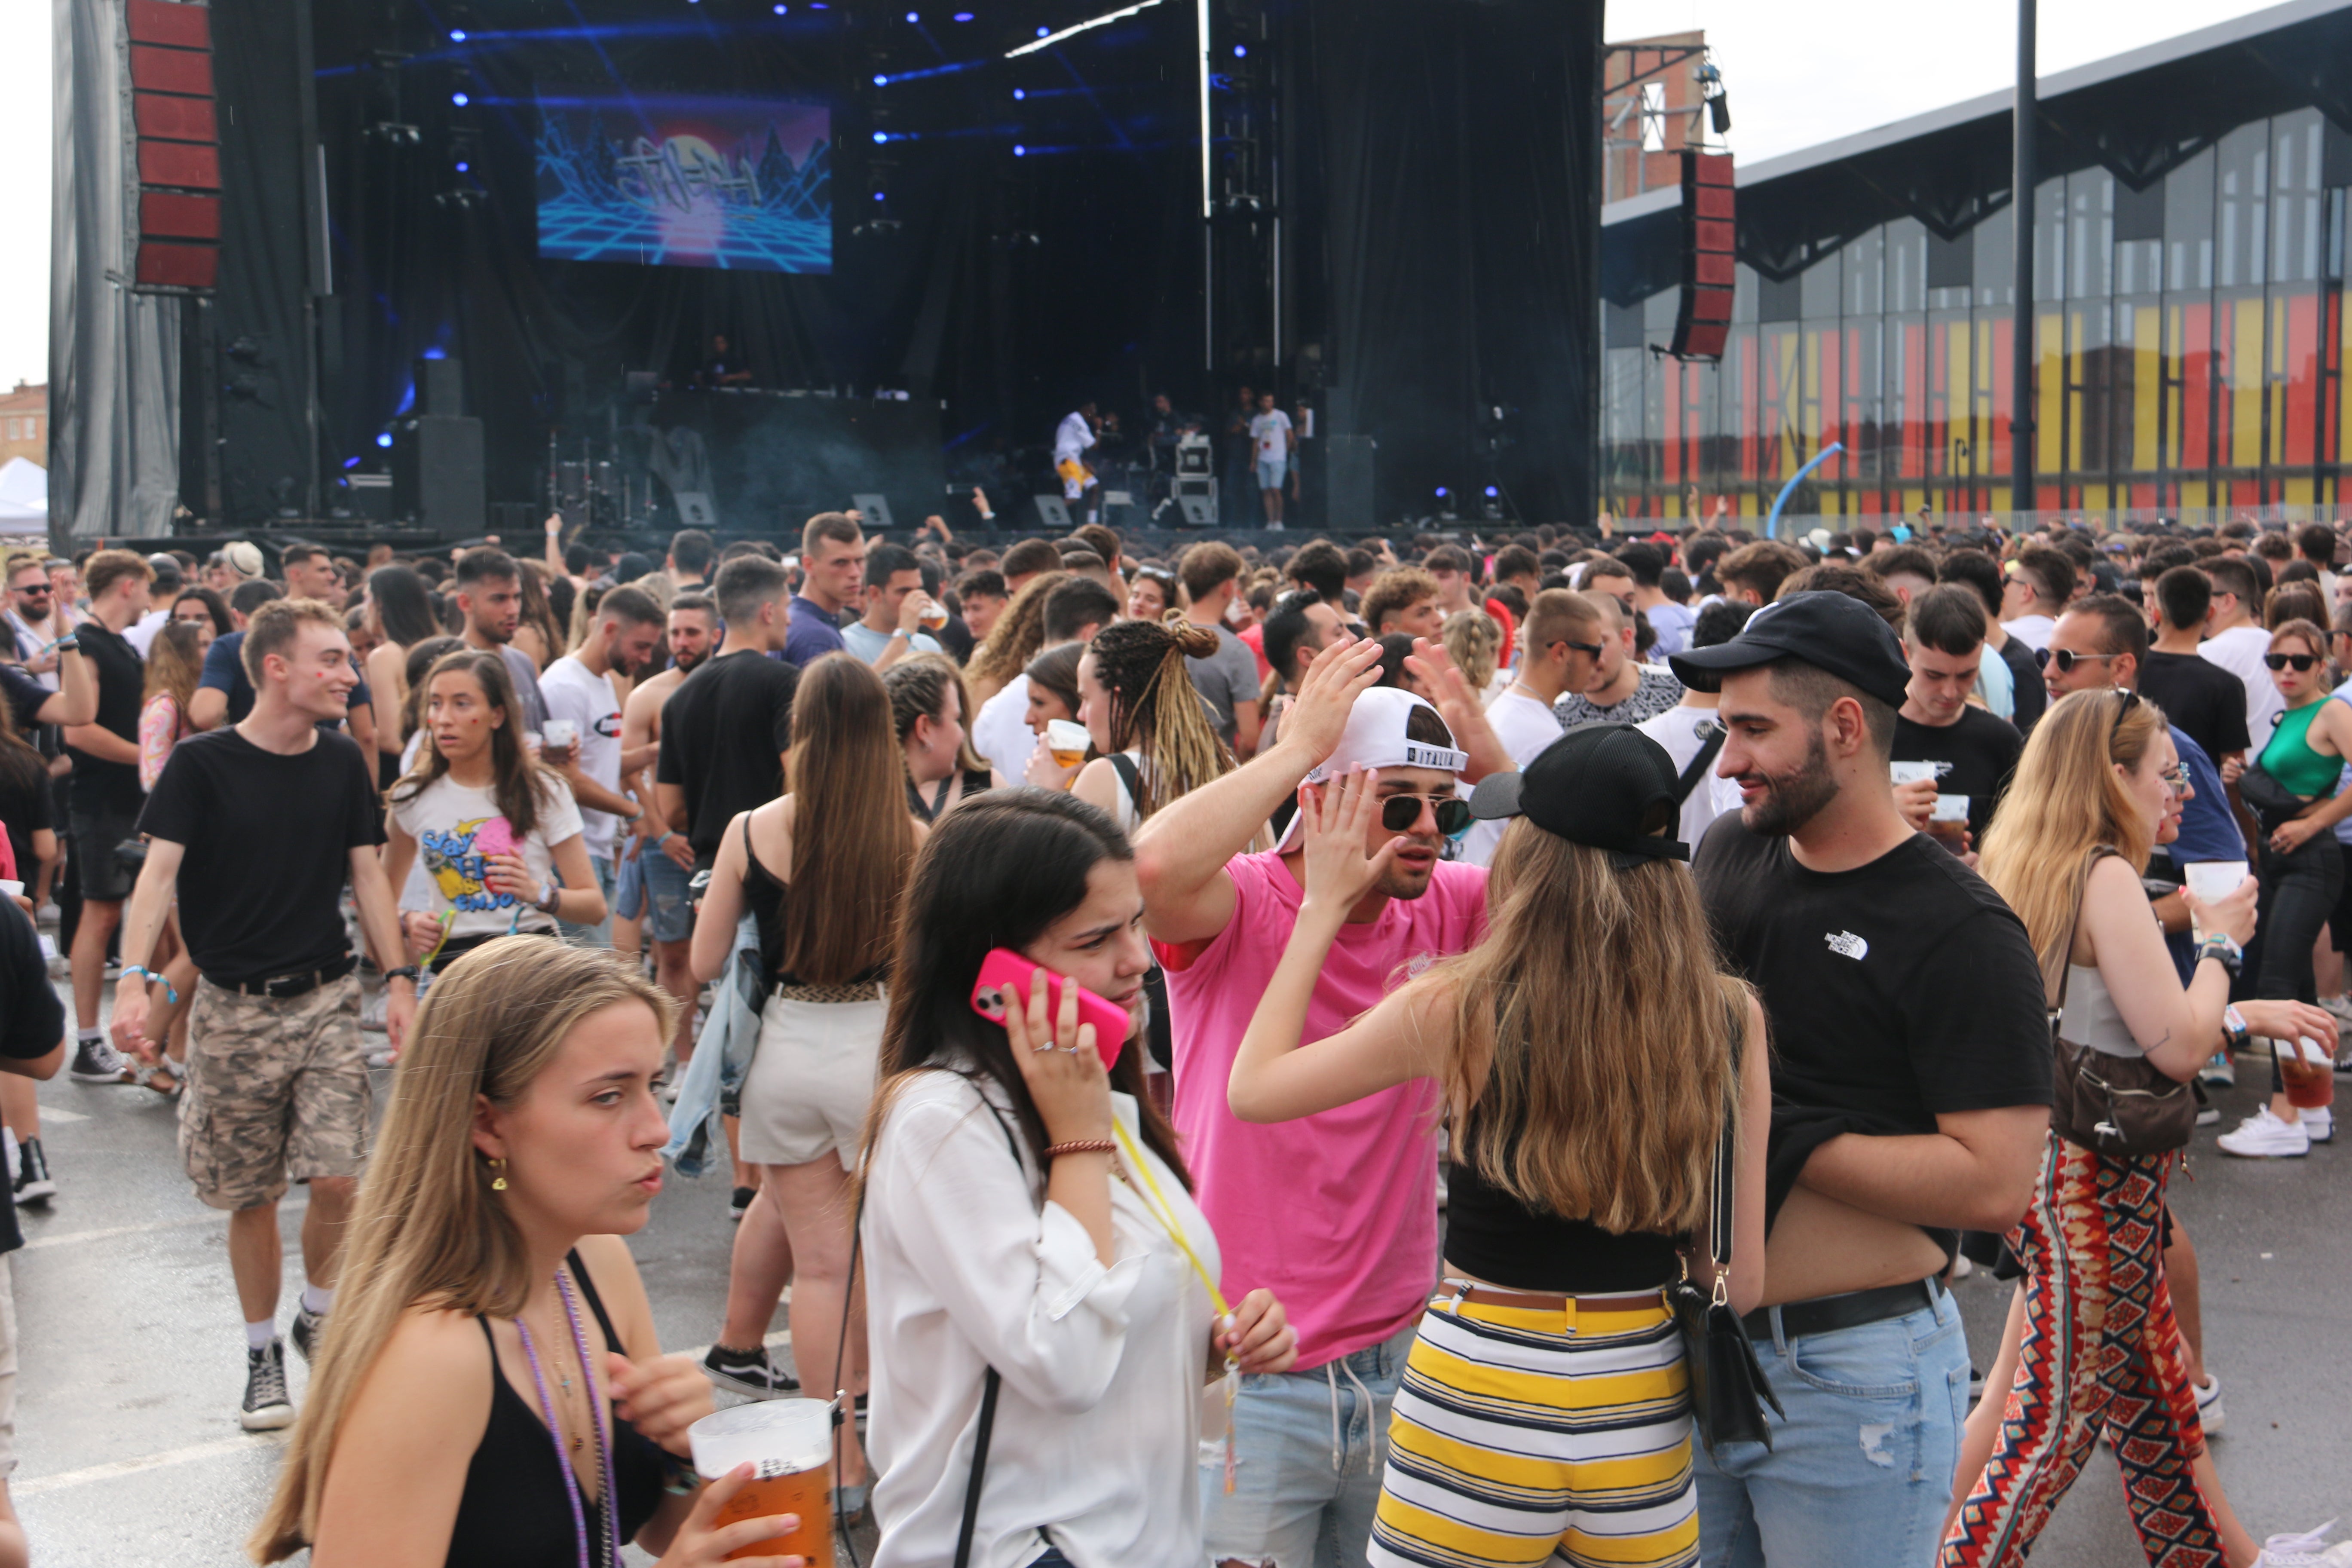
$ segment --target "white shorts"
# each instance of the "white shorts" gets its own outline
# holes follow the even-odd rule
[[[876,1084],[877,1058],[887,1010],[886,1000],[816,1005],[771,995],[763,1006],[758,1046],[740,1093],[740,1150],[742,1160],[758,1164],[797,1165],[836,1152],[845,1167],[854,1164]]]

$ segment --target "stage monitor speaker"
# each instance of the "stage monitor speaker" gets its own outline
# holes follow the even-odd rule
[[[1039,494],[1034,498],[1035,510],[1041,527],[1066,536],[1073,526],[1068,509],[1062,497]]]
[[[208,5],[163,0],[126,0],[127,79],[123,84],[135,136],[133,211],[125,216],[131,285],[138,292],[210,293],[217,283],[221,231],[221,169]]]
[[[460,416],[465,414],[462,362],[454,357],[420,357],[414,363],[415,412],[424,415]]]
[[[699,529],[709,532],[719,527],[718,514],[711,498],[706,491],[673,491],[679,527]]]
[[[468,416],[425,414],[400,423],[394,433],[394,509],[396,516],[413,517],[418,524],[448,537],[466,537],[487,532],[483,432],[480,419]]]
[[[893,529],[892,514],[887,496],[877,493],[853,493],[852,501],[864,520],[867,531],[886,532]]]
[[[1217,502],[1213,495],[1208,496],[1185,494],[1175,497],[1182,514],[1184,526],[1205,528],[1217,526],[1218,519]]]
[[[1736,236],[1733,159],[1729,153],[1706,153],[1685,149],[1681,152],[1681,282],[1677,318],[1668,353],[1680,359],[1715,361],[1722,357],[1731,319],[1736,280]]]
[[[1329,437],[1325,454],[1328,525],[1340,531],[1368,531],[1376,524],[1375,457],[1378,442],[1367,435],[1336,435]]]

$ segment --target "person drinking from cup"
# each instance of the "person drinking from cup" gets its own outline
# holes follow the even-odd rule
[[[717,1515],[751,1478],[750,1466],[702,1488],[690,1467],[688,1428],[712,1408],[708,1386],[688,1357],[661,1353],[649,1302],[624,1237],[642,1228],[662,1182],[666,1127],[656,1090],[676,1002],[605,952],[508,937],[471,952],[445,973],[418,1013],[406,1062],[394,1077],[380,1152],[361,1189],[345,1247],[341,1293],[269,1507],[249,1546],[257,1562],[277,1563],[309,1546],[316,1568],[399,1560],[463,1566],[614,1562],[624,1541],[657,1555],[665,1568],[705,1568],[797,1526],[788,1515],[717,1526]],[[798,1557],[736,1558],[768,1568],[802,1568]]]
[[[2187,1086],[2226,1029],[2335,1039],[2334,1020],[2317,1006],[2287,997],[2228,1006],[2231,980],[2257,921],[2252,880],[2215,902],[2187,894],[2200,940],[2192,980],[2181,984],[2139,879],[2152,847],[2178,833],[2185,782],[2164,715],[2129,689],[2076,690],[2054,702],[2035,730],[1981,853],[1982,873],[2027,927],[2059,1025],[2061,1094],[2030,1207],[2007,1238],[2026,1276],[1988,1392],[2006,1386],[1998,1435],[1946,1531],[1941,1568],[2019,1562],[2078,1473],[2101,1429],[2112,1429],[2135,1526],[2152,1561],[2241,1568],[2265,1561],[2228,1506],[2210,1458],[2163,1264],[2165,1186],[2194,1117]],[[2118,1092],[2149,1104],[2168,1091],[2180,1100],[2169,1129],[2133,1123],[2116,1108]],[[2086,1071],[2110,1089],[2088,1144],[2079,1099],[2096,1092]],[[1976,1458],[1988,1422],[1979,1421],[1964,1453]]]
[[[877,1568],[945,1563],[1197,1568],[1203,1557],[1199,1483],[1202,1388],[1216,1375],[1278,1375],[1297,1359],[1297,1338],[1270,1291],[1251,1289],[1224,1314],[1213,1284],[1222,1258],[1171,1130],[1145,1095],[1139,1032],[1149,953],[1133,851],[1106,815],[1069,795],[1027,790],[983,795],[941,817],[918,858],[896,952],[878,1090],[866,1133],[862,1225],[873,1373],[868,1445],[876,1465]],[[990,1016],[976,1011],[982,971],[1007,964],[1015,975]],[[1127,1038],[1108,1041],[1079,1016],[1081,987],[1091,1012],[1124,1014]]]
[[[1729,1301],[1750,1309],[1763,1288],[1764,1150],[1771,1098],[1762,1011],[1744,983],[1719,971],[1675,826],[1677,768],[1655,741],[1624,725],[1572,730],[1518,773],[1490,775],[1471,797],[1474,816],[1509,822],[1490,869],[1488,933],[1466,952],[1440,960],[1350,1026],[1302,1047],[1299,1041],[1316,980],[1349,910],[1393,860],[1402,837],[1370,847],[1380,773],[1369,771],[1303,795],[1306,894],[1283,957],[1251,1020],[1227,1083],[1232,1110],[1245,1121],[1288,1121],[1422,1079],[1445,1110],[1453,1158],[1443,1284],[1423,1315],[1390,1432],[1392,1446],[1368,1556],[1384,1568],[1426,1563],[1686,1561],[1699,1541],[1684,1344],[1664,1290],[1684,1269],[1708,1284],[1714,1270],[1691,1238],[1708,1235],[1709,1167],[1720,1136],[1738,1136]],[[1495,1483],[1510,1487],[1516,1506],[1495,1507]]]

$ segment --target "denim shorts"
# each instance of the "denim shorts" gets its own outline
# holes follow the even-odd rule
[[[1257,483],[1260,489],[1280,489],[1287,475],[1288,464],[1286,459],[1261,459],[1255,465]]]
[[[647,841],[635,856],[620,862],[613,895],[613,910],[617,918],[646,921],[645,936],[656,942],[681,942],[691,938],[693,922],[692,896],[688,884],[691,876]]]
[[[1941,1539],[1968,1401],[1970,1361],[1957,1304],[1940,1290],[1934,1307],[1849,1329],[1791,1339],[1780,1335],[1754,1344],[1769,1383],[1786,1409],[1786,1420],[1765,1413],[1774,1428],[1772,1448],[1755,1443],[1726,1444],[1715,1456],[1696,1455],[1702,1563],[1706,1568],[1762,1568],[1765,1563],[1927,1563],[1933,1561]]]
[[[1388,1448],[1391,1409],[1419,1327],[1417,1318],[1390,1339],[1308,1371],[1244,1376],[1234,1411],[1235,1490],[1229,1496],[1223,1489],[1224,1441],[1203,1440],[1200,1468],[1204,1545],[1209,1562],[1234,1559],[1287,1568],[1326,1568],[1363,1563],[1380,1498]]]

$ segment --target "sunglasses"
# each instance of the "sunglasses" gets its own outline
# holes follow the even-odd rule
[[[2163,773],[2159,776],[2168,792],[2176,797],[2185,798],[2190,794],[2190,784],[2185,768],[2178,766]]]
[[[2137,692],[2129,689],[2118,687],[2112,689],[2120,700],[2110,731],[2108,742],[2111,755],[2115,741],[2126,716],[2139,705],[2141,699]]]
[[[1553,646],[1564,646],[1595,658],[1601,657],[1604,651],[1604,645],[1586,643],[1566,638],[1558,638],[1545,645],[1547,648]]]
[[[2095,660],[2112,660],[2121,656],[2114,653],[2095,654],[2076,652],[2073,650],[2042,648],[2034,650],[2034,657],[2037,666],[2045,669],[2053,663],[2062,673],[2070,673],[2081,663]]]
[[[53,594],[53,585],[45,580],[39,583],[16,586],[10,591],[30,596],[46,596]]]
[[[1391,833],[1409,832],[1419,821],[1424,803],[1430,807],[1439,832],[1451,839],[1466,832],[1473,821],[1469,803],[1455,795],[1427,795],[1404,794],[1386,797],[1381,804],[1381,826]]]
[[[2307,672],[2320,662],[2318,656],[2308,654],[2290,654],[2270,653],[2263,656],[2263,663],[2270,670],[2278,671],[2291,667],[2298,673]]]

